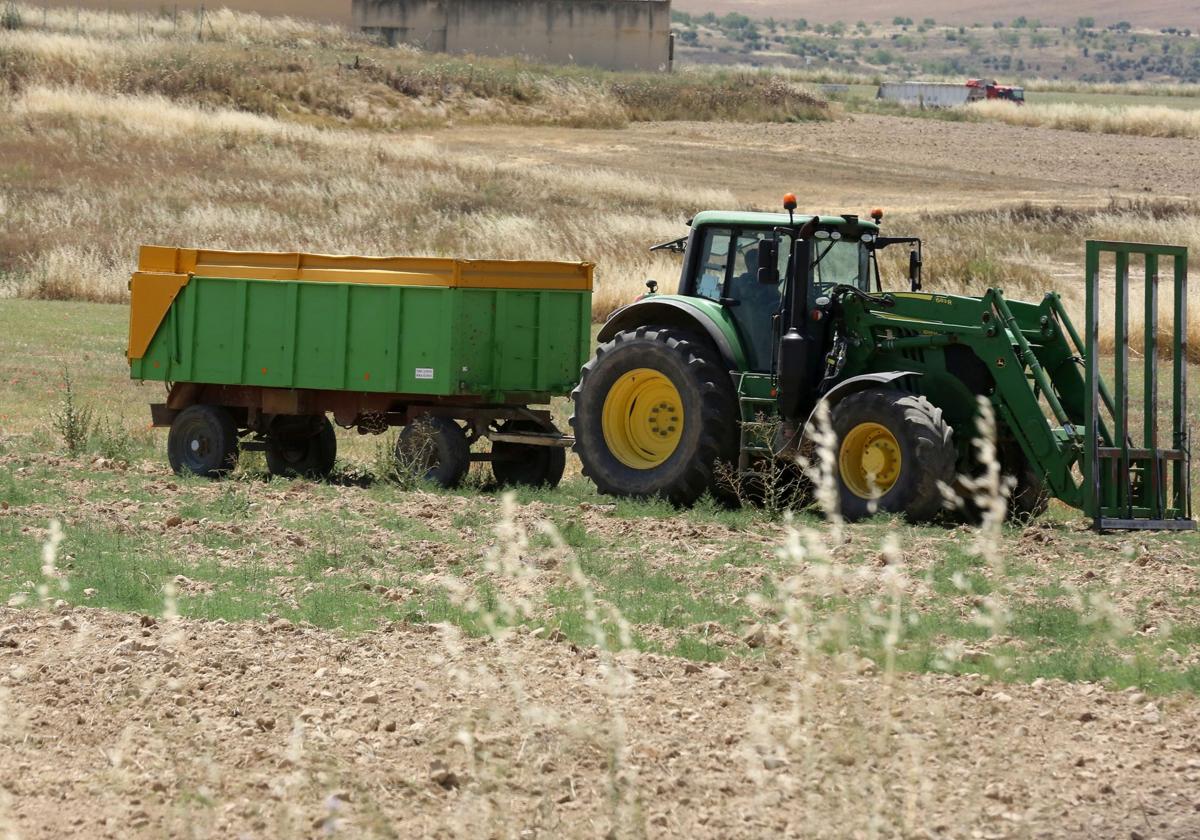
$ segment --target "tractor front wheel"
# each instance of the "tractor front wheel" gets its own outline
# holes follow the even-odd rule
[[[601,493],[620,496],[661,497],[680,505],[691,504],[715,484],[719,463],[737,458],[737,405],[729,374],[712,347],[689,334],[669,328],[640,328],[620,333],[597,350],[595,357],[583,367],[579,384],[572,395],[576,411],[571,421],[584,475],[592,479]]]
[[[941,410],[932,405],[926,398],[891,389],[870,389],[848,396],[834,407],[832,421],[837,440],[837,474],[841,512],[846,520],[855,521],[877,512],[903,513],[912,521],[927,521],[943,509],[943,496],[940,484],[952,485],[955,474],[956,453],[950,428],[943,419]]]
[[[1013,477],[1014,482],[1009,503],[1009,518],[1019,523],[1027,523],[1043,514],[1048,508],[1050,495],[1042,474],[1033,468],[1018,444],[1013,440],[1000,447],[1000,460],[1005,474]]]

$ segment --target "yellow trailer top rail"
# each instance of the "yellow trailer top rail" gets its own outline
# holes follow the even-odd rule
[[[577,291],[591,291],[594,265],[587,262],[502,260],[471,260],[448,258],[339,256],[288,252],[251,252],[144,246],[140,250],[139,272],[239,279],[313,281],[463,288],[522,289]]]
[[[318,282],[469,289],[592,292],[594,265],[588,262],[499,260],[471,260],[448,258],[340,256],[287,252],[250,252],[150,246],[140,248],[138,271],[131,278],[130,335],[128,357],[132,360],[142,357],[177,296],[193,277],[249,280]]]

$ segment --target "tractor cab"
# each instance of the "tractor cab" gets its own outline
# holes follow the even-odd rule
[[[920,240],[880,236],[881,211],[875,211],[870,222],[853,215],[817,216],[795,214],[794,197],[788,197],[791,205],[787,213],[704,211],[691,220],[692,233],[684,240],[664,244],[685,252],[678,292],[679,296],[714,302],[726,310],[746,351],[746,369],[758,373],[776,373],[778,344],[789,328],[805,323],[812,331],[819,332],[839,288],[850,287],[865,294],[883,290],[877,251],[899,242],[915,244],[910,270],[912,289],[919,288]],[[808,266],[796,272],[795,265]]]

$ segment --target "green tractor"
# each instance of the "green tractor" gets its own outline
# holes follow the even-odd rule
[[[1088,513],[1097,528],[1192,528],[1186,402],[1186,248],[1093,242],[1087,244],[1087,324],[1081,338],[1055,292],[1034,303],[1007,300],[997,288],[975,297],[923,292],[921,239],[883,235],[881,211],[862,217],[798,215],[790,193],[781,213],[707,211],[694,216],[688,236],[656,247],[683,253],[683,268],[677,294],[650,293],[611,314],[573,394],[575,445],[585,473],[608,495],[665,498],[686,506],[708,491],[721,495],[724,474],[784,475],[761,467],[762,463],[791,463],[815,431],[818,403],[825,403],[836,440],[836,473],[842,514],[851,521],[878,511],[901,513],[915,521],[931,520],[945,510],[944,488],[978,472],[973,444],[981,396],[995,409],[997,458],[1012,483],[1011,510],[1036,516],[1051,497]],[[1136,425],[1130,419],[1128,337],[1129,257],[1145,255],[1146,316],[1157,315],[1158,259],[1174,259],[1175,323],[1169,432],[1158,430],[1158,336],[1146,330],[1145,414]],[[1116,254],[1116,347],[1112,390],[1101,376],[1098,346],[1101,254]],[[880,274],[879,251],[898,246],[909,248],[907,283],[895,290]]]

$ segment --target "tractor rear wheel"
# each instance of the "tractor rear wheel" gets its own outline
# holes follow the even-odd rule
[[[207,478],[217,478],[235,469],[238,458],[238,439],[236,425],[230,412],[225,407],[210,405],[192,405],[180,412],[173,420],[168,435],[168,460],[175,474],[182,475],[186,473]]]
[[[275,476],[290,478],[302,477],[317,479],[326,478],[332,471],[336,457],[337,443],[335,431],[329,419],[323,416],[286,418],[286,422],[281,424],[278,418],[267,440],[266,459],[269,472]]]
[[[869,389],[846,397],[833,410],[832,425],[837,437],[837,474],[842,515],[851,522],[878,512],[904,513],[912,521],[927,521],[943,509],[943,495],[939,483],[952,484],[955,473],[956,454],[951,429],[943,419],[941,410],[922,397],[891,389]]]
[[[737,404],[729,374],[716,352],[706,343],[685,332],[669,328],[643,328],[622,332],[596,350],[596,355],[582,368],[580,381],[572,395],[575,411],[571,421],[584,475],[592,479],[601,493],[620,496],[661,497],[680,505],[691,504],[714,485],[719,462],[737,458]]]
[[[495,441],[492,445],[492,471],[498,483],[504,486],[557,487],[565,470],[566,453],[563,447]],[[510,433],[558,431],[528,420],[509,420],[498,431]]]
[[[417,418],[405,426],[397,439],[395,452],[397,468],[403,473],[447,489],[451,489],[458,486],[469,470],[470,464],[470,447],[462,427],[452,419],[438,416],[426,415]]]

